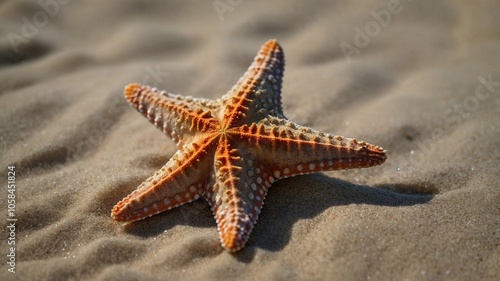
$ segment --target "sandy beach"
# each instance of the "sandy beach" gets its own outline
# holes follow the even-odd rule
[[[3,175],[1,196],[2,260],[0,280],[500,280],[500,57],[500,5],[495,1],[413,1],[409,0],[351,1],[77,1],[66,0],[12,1],[0,2],[0,165]],[[387,160],[383,165],[366,169],[316,173],[279,180],[271,186],[259,219],[244,249],[233,254],[222,249],[213,215],[206,200],[199,200],[128,225],[112,220],[110,209],[168,161],[177,150],[177,145],[128,104],[123,95],[124,86],[133,82],[150,85],[176,94],[211,99],[220,98],[239,80],[264,42],[274,38],[283,46],[286,60],[282,91],[283,113],[293,122],[332,134],[363,140],[387,149]]]

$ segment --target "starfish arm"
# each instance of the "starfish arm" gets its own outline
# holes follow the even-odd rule
[[[241,141],[252,147],[257,147],[254,157],[266,164],[265,170],[271,171],[262,175],[261,179],[271,181],[296,175],[324,171],[370,167],[382,164],[386,159],[385,151],[379,147],[354,139],[322,133],[296,124],[286,119],[271,118],[267,125],[263,123],[257,124],[253,123],[249,126],[242,126],[239,135]]]
[[[211,168],[214,149],[210,147],[209,140],[199,145],[191,144],[185,146],[175,154],[167,163],[167,164],[144,182],[133,192],[113,207],[111,215],[116,221],[134,221],[143,219],[186,203],[196,200],[203,194],[204,188],[209,179],[206,172]]]
[[[212,116],[208,101],[207,100],[181,96],[172,94],[165,91],[160,91],[154,88],[137,84],[130,84],[125,87],[125,96],[129,103],[148,119],[152,123],[169,137],[176,142],[179,149],[185,144],[190,142],[197,131],[202,132],[217,126],[217,122]],[[207,104],[206,108],[203,104]]]
[[[258,175],[253,172],[254,167],[257,163],[249,159],[251,153],[246,151],[236,143],[231,141],[225,136],[223,136],[215,154],[215,171],[214,178],[212,178],[213,188],[205,193],[205,197],[210,204],[216,220],[222,245],[227,250],[233,252],[243,248],[246,243],[260,213],[264,199],[270,184],[266,184],[257,180]]]
[[[245,74],[241,77],[237,83],[222,99],[223,105],[226,107],[223,118],[224,120],[223,127],[227,127],[240,125],[242,120],[254,120],[258,121],[269,115],[280,117],[284,117],[281,102],[281,90],[284,67],[284,54],[280,45],[274,40],[268,40],[261,48],[259,52]]]

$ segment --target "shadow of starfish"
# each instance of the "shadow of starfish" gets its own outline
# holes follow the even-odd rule
[[[433,198],[432,194],[415,193],[416,189],[410,186],[394,185],[384,185],[376,187],[355,184],[339,179],[331,178],[321,173],[317,173],[279,180],[271,187],[265,201],[265,206],[246,248],[235,254],[236,258],[243,262],[250,262],[253,258],[256,249],[259,248],[271,251],[280,251],[289,243],[292,227],[298,220],[314,218],[331,207],[355,204],[362,204],[397,207],[424,204]],[[145,238],[154,237],[178,225],[188,225],[194,227],[210,227],[215,229],[216,225],[212,217],[212,213],[207,203],[201,199],[147,219],[126,226],[126,231],[131,234]],[[402,190],[406,193],[389,190],[390,189]]]

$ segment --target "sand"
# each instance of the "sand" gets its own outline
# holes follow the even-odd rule
[[[332,1],[147,1],[5,1],[0,4],[0,142],[2,179],[1,212],[8,218],[8,200],[15,199],[14,221],[2,220],[1,280],[406,280],[496,280],[500,279],[500,29],[498,18],[500,7],[495,1]],[[225,94],[245,71],[262,43],[275,37],[285,49],[286,67],[282,96],[285,115],[297,123],[327,132],[361,139],[388,149],[388,160],[381,166],[367,169],[311,174],[278,181],[270,189],[262,212],[245,249],[233,255],[222,249],[209,206],[203,199],[127,226],[110,219],[111,208],[166,162],[177,149],[171,141],[126,103],[122,92],[125,85],[132,82],[146,83],[178,94],[215,99]],[[15,198],[9,198],[9,166],[14,172]],[[14,252],[15,268],[6,263]],[[14,251],[8,243],[15,240]]]

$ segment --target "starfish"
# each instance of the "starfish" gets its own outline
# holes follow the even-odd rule
[[[152,123],[178,144],[178,150],[165,165],[113,208],[111,215],[116,221],[127,222],[140,220],[203,197],[209,202],[216,221],[222,246],[231,253],[244,247],[261,211],[268,188],[277,180],[297,175],[323,171],[369,167],[382,164],[387,156],[382,148],[354,139],[328,134],[299,125],[284,117],[281,101],[281,90],[284,67],[284,52],[276,40],[270,40],[264,44],[247,71],[230,91],[219,99],[213,100],[176,95],[147,86],[132,84],[125,87],[125,98]]]

